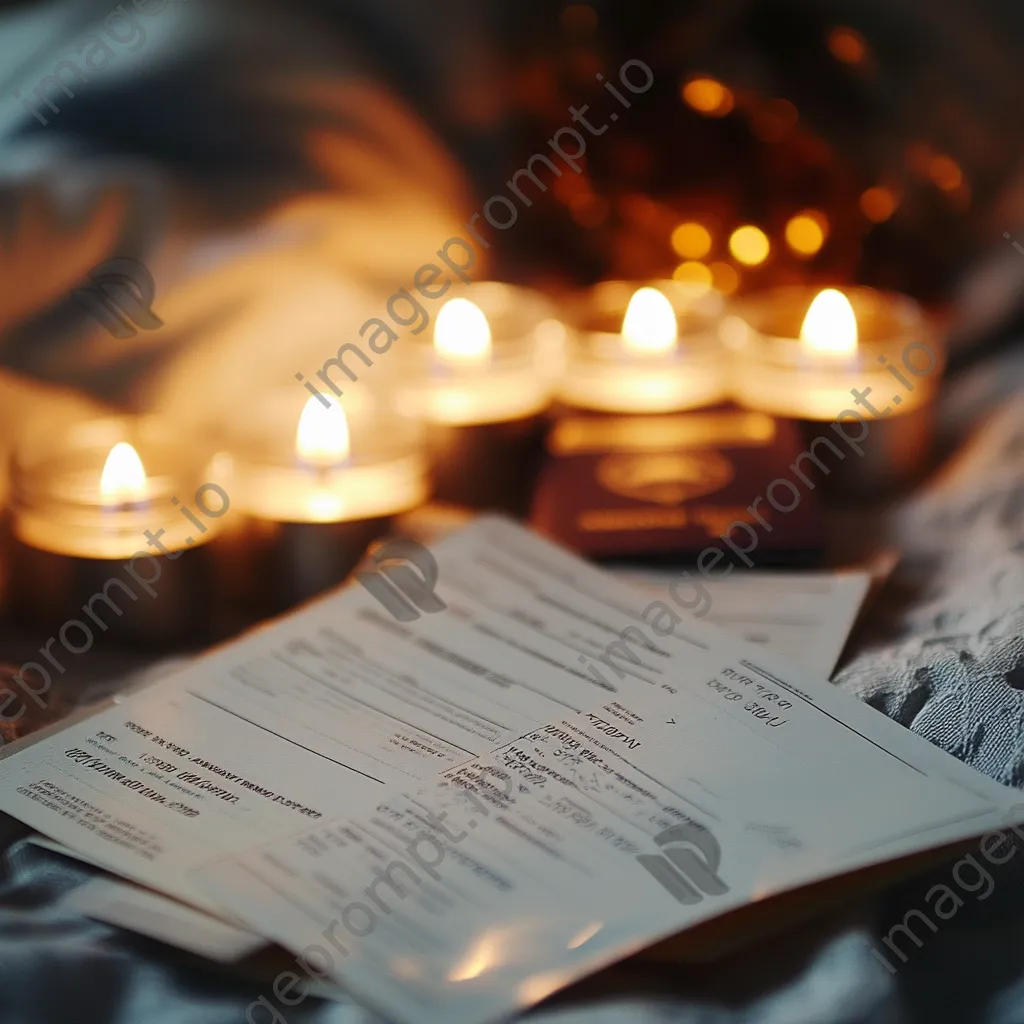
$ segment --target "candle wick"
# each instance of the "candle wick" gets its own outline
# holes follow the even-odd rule
[[[117,513],[137,511],[142,510],[149,507],[150,503],[148,499],[142,498],[135,499],[125,496],[116,501],[103,503],[104,508],[109,512]]]
[[[347,466],[350,460],[350,455],[333,462],[320,461],[313,463],[306,462],[306,469],[311,470],[317,487],[327,487],[333,480],[336,474]]]

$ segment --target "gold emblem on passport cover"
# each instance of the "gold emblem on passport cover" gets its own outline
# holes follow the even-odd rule
[[[728,484],[734,478],[734,467],[730,460],[718,452],[711,450],[691,450],[693,451],[641,453],[614,453],[599,460],[595,472],[596,479],[606,490],[644,502],[653,502],[664,505],[675,505],[691,499],[716,492]]]
[[[667,415],[567,415],[555,424],[547,441],[548,455],[537,485],[531,519],[534,527],[586,555],[601,558],[667,556],[680,561],[692,560],[735,521],[757,521],[748,507],[775,479],[785,477],[801,446],[796,424],[742,409],[720,408]],[[764,563],[805,564],[821,556],[823,531],[817,494],[811,489],[792,513],[782,516],[762,500],[758,515],[768,523],[757,552]]]

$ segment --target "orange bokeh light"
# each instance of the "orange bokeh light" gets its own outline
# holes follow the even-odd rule
[[[679,264],[675,269],[672,276],[674,280],[698,286],[705,290],[709,290],[713,284],[713,275],[711,269],[700,261],[690,260]]]
[[[685,102],[695,110],[707,116],[720,117],[727,115],[733,108],[734,104],[733,94],[726,86],[714,79],[706,77],[697,77],[686,82],[682,89],[682,96]]]
[[[860,64],[866,58],[867,48],[864,38],[857,32],[847,27],[837,27],[830,32],[827,41],[828,49],[837,60],[850,65]]]
[[[883,223],[891,217],[897,208],[898,202],[897,198],[891,190],[883,186],[873,186],[862,193],[860,200],[860,207],[865,216],[874,223]]]
[[[957,162],[947,155],[936,155],[930,159],[928,167],[928,175],[938,187],[945,191],[954,191],[960,187],[963,182],[963,174]]]
[[[736,291],[740,283],[740,274],[731,264],[717,260],[709,265],[714,287],[720,292],[727,295]]]
[[[712,236],[708,229],[698,222],[684,222],[675,228],[671,236],[671,243],[674,250],[681,258],[693,260],[700,259],[707,255],[712,246]]]
[[[828,218],[818,210],[806,210],[793,216],[787,223],[785,229],[785,237],[788,245],[799,257],[810,257],[819,252],[827,238],[828,228]]]
[[[735,230],[729,238],[729,249],[733,257],[739,262],[749,266],[755,266],[765,262],[770,252],[770,243],[766,234],[760,229],[752,225],[743,225]]]

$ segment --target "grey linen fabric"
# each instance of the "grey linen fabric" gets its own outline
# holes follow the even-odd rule
[[[1024,401],[1018,391],[978,432],[927,491],[892,517],[891,536],[903,553],[903,563],[872,615],[873,630],[835,680],[840,686],[979,770],[1008,785],[1024,786]]]

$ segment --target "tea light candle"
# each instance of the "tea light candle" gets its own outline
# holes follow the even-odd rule
[[[547,304],[532,291],[504,284],[480,283],[451,298],[437,312],[431,345],[420,344],[412,352],[402,402],[425,422],[435,498],[439,501],[476,508],[498,508],[515,513],[525,512],[542,450],[545,421],[560,363],[564,327],[550,317]]]
[[[20,439],[12,459],[10,527],[11,555],[11,595],[15,612],[49,628],[70,654],[84,653],[98,637],[131,643],[159,644],[201,643],[212,635],[210,613],[215,567],[208,543],[221,532],[220,518],[229,510],[230,495],[195,454],[196,447],[152,421],[112,418],[87,422],[50,435],[40,432]]]
[[[824,435],[843,457],[823,453],[829,469],[823,482],[836,490],[865,492],[911,481],[928,465],[932,444],[934,403],[945,365],[945,352],[918,304],[906,296],[859,288],[815,292],[802,286],[774,290],[746,301],[722,326],[723,340],[734,356],[731,378],[735,400],[748,407],[801,421],[808,443]]]
[[[613,281],[600,284],[575,302],[567,368],[559,394],[564,404],[587,410],[620,413],[666,413],[716,404],[726,397],[725,361],[717,331],[724,304],[721,294],[672,281],[662,281],[641,287],[627,282]]]
[[[355,391],[343,403],[323,395],[308,397],[296,418],[294,395],[271,396],[261,404],[260,427],[250,424],[250,434],[230,441],[238,506],[247,519],[244,534],[235,540],[246,549],[251,574],[244,578],[243,596],[257,615],[276,614],[343,582],[371,542],[386,533],[393,517],[421,505],[428,496],[426,465],[414,424],[385,410],[374,397]]]

